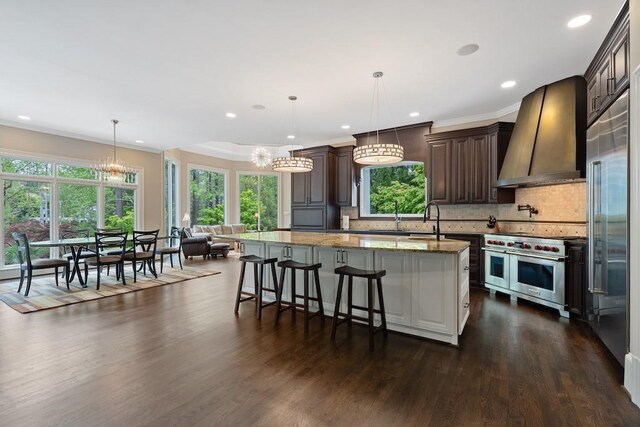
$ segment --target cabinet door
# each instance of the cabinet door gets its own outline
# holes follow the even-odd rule
[[[291,176],[292,193],[291,200],[292,206],[306,206],[308,202],[307,183],[308,178],[307,177],[309,173],[292,173]]]
[[[612,94],[610,87],[611,87],[611,63],[610,58],[607,57],[603,62],[597,72],[598,86],[598,90],[596,96],[595,106],[598,113],[600,113],[610,103]]]
[[[413,254],[412,259],[412,305],[412,325],[432,331],[455,335],[457,331],[456,324],[457,291],[456,274],[454,262],[454,255],[439,255],[431,254],[425,255]]]
[[[572,245],[568,247],[565,292],[566,309],[578,318],[584,318],[586,306],[585,264],[585,245]]]
[[[313,170],[307,173],[308,177],[307,187],[308,201],[308,205],[324,205],[326,202],[326,165],[327,157],[325,153],[310,156],[313,161]]]
[[[310,207],[305,207],[293,206],[291,214],[291,227],[295,229],[322,230],[326,228],[326,207],[322,206]]]
[[[470,150],[469,139],[465,137],[465,138],[453,139],[453,166],[452,170],[453,178],[452,180],[454,189],[453,194],[453,203],[458,204],[468,204],[470,201],[470,191],[469,187],[470,181],[470,170],[471,159],[470,159],[472,151]]]
[[[326,314],[333,316],[335,307],[338,279],[334,272],[335,268],[340,267],[341,250],[335,248],[315,247],[313,256],[315,262],[323,264],[319,271],[319,273],[324,309]]]
[[[492,185],[497,179],[499,174],[498,165],[498,132],[494,132],[489,135],[488,140],[488,162],[487,160],[488,168],[488,203],[498,203],[498,189]]]
[[[411,257],[403,252],[397,252],[375,251],[375,269],[385,269],[387,273],[383,280],[383,294],[385,305],[386,318],[388,322],[403,325],[411,325],[411,283],[412,279],[411,268]]]
[[[447,140],[443,141],[429,142],[429,163],[427,172],[427,176],[429,192],[429,201],[434,201],[441,204],[452,204],[452,198],[451,168],[452,160],[452,153],[451,155],[452,140]]]
[[[483,136],[471,137],[469,142],[471,150],[470,163],[470,177],[469,181],[470,193],[470,203],[486,203],[488,200],[488,190],[489,186],[488,182],[489,152],[487,135],[481,135]]]
[[[587,113],[588,123],[590,123],[596,119],[598,111],[596,105],[596,98],[598,95],[598,91],[599,87],[598,82],[598,76],[596,72],[594,75],[590,77],[587,81],[587,98],[588,102],[587,109]]]
[[[618,40],[615,41],[612,49],[611,60],[611,78],[610,91],[616,96],[625,89],[629,81],[629,35],[628,31],[625,31]]]
[[[346,150],[338,152],[336,159],[337,175],[336,186],[337,198],[336,196],[338,206],[345,207],[352,206],[352,196],[354,181],[354,173],[352,155],[352,150]]]

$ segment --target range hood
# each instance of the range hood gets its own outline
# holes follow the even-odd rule
[[[586,145],[586,80],[581,76],[574,76],[539,88],[523,98],[500,174],[494,186],[503,188],[551,184],[556,184],[585,177]]]

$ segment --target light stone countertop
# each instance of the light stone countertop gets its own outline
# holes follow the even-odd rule
[[[461,252],[470,246],[469,242],[449,239],[438,241],[434,239],[429,240],[421,239],[413,239],[408,236],[392,236],[340,233],[310,232],[272,231],[274,232],[260,232],[226,235],[217,235],[216,238],[238,241],[255,241],[306,246],[317,246],[350,249],[365,249],[395,251],[442,253],[455,254]]]

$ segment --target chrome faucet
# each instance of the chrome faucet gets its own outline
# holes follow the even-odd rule
[[[430,216],[430,210],[431,206],[435,206],[437,210],[436,223],[436,238],[439,242],[440,238],[440,212],[439,205],[432,201],[426,204],[423,219],[423,223],[426,223],[427,219],[431,219]]]
[[[395,217],[396,231],[399,231],[401,222],[400,217],[398,213],[398,201],[395,201]]]

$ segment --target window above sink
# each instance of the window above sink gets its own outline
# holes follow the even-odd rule
[[[360,217],[393,217],[395,213],[395,204],[398,203],[398,214],[403,217],[422,217],[426,200],[426,180],[424,172],[424,162],[405,161],[391,165],[371,166],[363,167],[361,171],[360,212]]]

